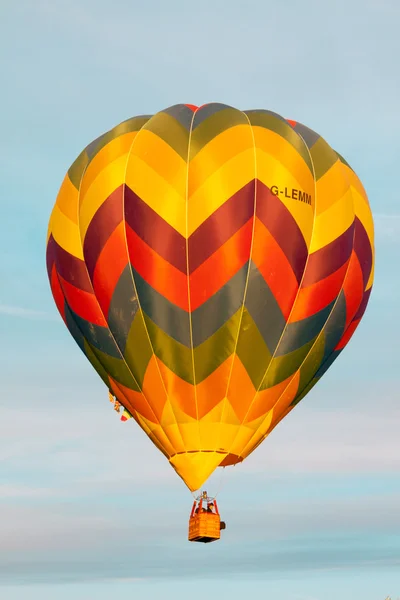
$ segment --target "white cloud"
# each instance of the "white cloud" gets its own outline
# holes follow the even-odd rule
[[[49,313],[28,308],[16,306],[6,305],[0,305],[0,314],[20,318],[45,320],[54,321],[59,320],[56,315],[49,314]]]

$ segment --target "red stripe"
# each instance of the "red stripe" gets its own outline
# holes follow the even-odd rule
[[[254,243],[252,253],[252,259],[268,285],[276,300],[286,320],[288,319],[298,288],[297,279],[285,254],[279,245],[261,221],[257,217],[255,225]]]
[[[349,326],[345,332],[337,346],[335,347],[335,351],[338,351],[343,349],[347,344],[350,340],[354,333],[357,327],[360,322],[360,319],[353,321]]]
[[[97,260],[93,275],[93,286],[95,294],[104,314],[107,315],[111,301],[115,288],[124,269],[128,263],[128,259],[126,243],[124,231],[124,223],[122,222],[117,227],[111,235],[102,250]]]
[[[301,288],[293,309],[289,322],[295,322],[306,318],[318,312],[330,304],[338,295],[342,287],[348,266],[348,260],[341,268],[323,280],[305,288]]]
[[[346,301],[346,317],[345,330],[347,328],[355,316],[360,306],[363,299],[363,295],[364,291],[363,286],[363,273],[358,258],[353,250],[350,261],[349,268],[343,287]]]
[[[167,299],[184,310],[188,311],[188,292],[187,275],[182,272],[160,256],[149,246],[126,224],[126,231],[130,262],[135,269],[146,281],[150,285]]]
[[[98,301],[94,294],[86,292],[77,288],[66,281],[60,276],[59,277],[61,286],[68,304],[72,311],[73,311],[83,319],[91,323],[105,327],[108,327],[100,308]]]
[[[206,302],[209,298],[226,284],[244,265],[249,259],[250,253],[253,223],[253,219],[250,219],[245,225],[205,262],[201,265],[191,274],[190,279],[191,309],[193,311]]]

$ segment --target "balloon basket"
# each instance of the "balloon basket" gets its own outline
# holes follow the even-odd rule
[[[189,521],[189,529],[188,540],[191,542],[196,542],[209,543],[220,539],[220,531],[226,528],[225,523],[221,521],[216,500],[207,496],[207,492],[202,492],[204,493],[194,501]]]

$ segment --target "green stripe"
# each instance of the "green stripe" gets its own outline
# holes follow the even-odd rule
[[[83,341],[85,354],[93,367],[109,389],[110,385],[107,372],[99,361],[85,338]]]
[[[146,124],[143,128],[143,130],[148,130],[155,134],[165,142],[185,161],[187,161],[189,140],[189,133],[182,124],[181,124],[173,117],[163,112],[160,112],[153,116]]]
[[[196,128],[192,130],[190,141],[190,160],[193,160],[195,157],[204,147],[208,143],[220,134],[233,127],[239,125],[247,125],[249,128],[249,139],[252,140],[252,136],[251,131],[247,117],[239,110],[231,108],[227,108],[214,113],[209,117],[199,124]],[[193,126],[195,128],[195,120]]]
[[[141,391],[139,387],[136,383],[124,360],[112,357],[93,347],[85,341],[85,351],[89,352],[87,345],[93,354],[94,353],[104,370],[117,382],[135,391]],[[109,383],[107,385],[109,388]]]
[[[149,336],[151,340],[155,355],[172,371],[182,379],[193,385],[193,377],[192,358],[190,349],[181,344],[169,336],[162,330],[148,317],[144,315],[145,321]],[[135,338],[135,356],[138,356],[142,348]]]
[[[194,356],[196,376],[196,385],[204,380],[220,366],[234,352],[238,329],[240,325],[241,307],[226,323],[209,338],[194,350]]]
[[[282,382],[297,371],[312,347],[316,340],[316,336],[313,340],[296,350],[281,357],[277,357],[273,358],[267,372],[266,377],[263,382],[260,389],[267,389],[276,385]]]
[[[347,161],[345,160],[343,156],[336,151],[335,151],[340,161],[345,165],[351,170],[354,172],[354,171]]]
[[[310,151],[314,167],[315,175],[315,179],[318,180],[339,160],[337,155],[335,151],[331,148],[323,138],[319,138],[317,142],[310,148]]]
[[[239,337],[236,352],[247,372],[255,388],[258,389],[267,368],[271,360],[271,355],[257,326],[246,308],[244,308],[240,334]]]
[[[234,351],[236,337],[240,319],[240,309],[224,325],[202,344],[194,349],[194,358],[196,377],[196,384],[200,383],[216,370]],[[151,340],[155,355],[173,372],[179,377],[190,384],[194,384],[192,360],[192,354],[191,350],[170,337],[145,315],[146,326]],[[135,339],[135,358],[140,351],[141,347]]]
[[[259,111],[247,111],[247,115],[253,127],[259,127],[267,129],[279,135],[292,145],[292,146],[302,158],[308,167],[311,173],[313,174],[313,170],[312,161],[307,147],[302,139],[287,122],[267,112]]]
[[[309,392],[315,385],[319,380],[319,378],[314,378],[295,398],[290,405],[290,407],[293,407],[297,405]]]
[[[121,123],[109,131],[99,138],[99,142],[96,146],[94,152],[92,149],[91,156],[91,161],[99,153],[101,149],[105,147],[108,143],[120,136],[137,131],[140,131],[150,118],[150,116],[139,116],[127,120]]]
[[[301,392],[309,383],[315,375],[320,366],[322,362],[324,357],[325,345],[325,333],[322,331],[318,337],[310,353],[306,358],[303,363],[300,369],[300,373],[299,392]]]
[[[83,150],[70,167],[68,171],[68,175],[71,182],[77,190],[79,190],[81,179],[89,161],[88,156],[85,150]]]
[[[145,374],[148,364],[153,354],[148,335],[145,326],[141,310],[138,310],[133,320],[128,334],[125,348],[124,357],[139,386],[142,387]]]

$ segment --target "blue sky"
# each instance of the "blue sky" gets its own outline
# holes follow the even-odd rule
[[[21,0],[2,4],[0,11],[0,47],[2,134],[0,138],[1,177],[0,266],[0,363],[2,386],[0,404],[0,595],[4,600],[141,598],[199,599],[214,594],[236,600],[245,594],[283,600],[384,600],[386,595],[400,596],[400,413],[399,306],[400,214],[398,191],[400,56],[398,0],[339,0],[329,4],[315,0],[275,2],[268,0],[139,1],[69,0]],[[219,502],[228,526],[220,543],[205,546],[186,543],[186,525],[192,497],[167,463],[132,421],[122,425],[109,405],[105,388],[79,351],[57,314],[49,290],[44,258],[47,221],[65,171],[86,144],[117,123],[136,114],[151,113],[178,102],[201,104],[214,100],[246,109],[266,107],[314,128],[349,161],[365,184],[375,216],[377,259],[375,286],[365,318],[348,348],[309,396],[244,464],[224,472]],[[211,483],[217,490],[220,474]]]

